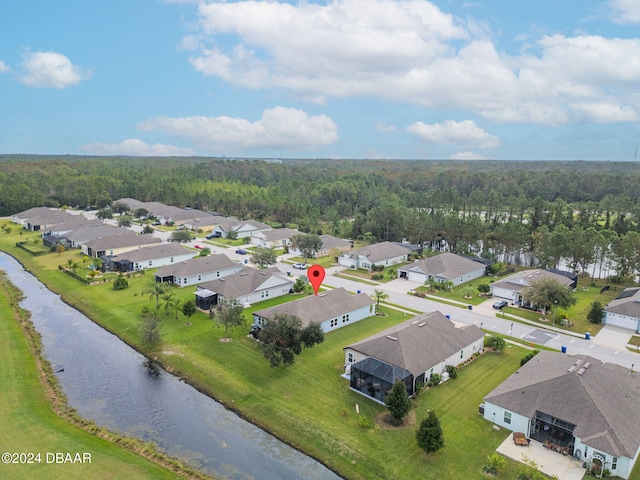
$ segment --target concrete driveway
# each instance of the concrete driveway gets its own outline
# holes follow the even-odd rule
[[[626,345],[628,344],[632,334],[630,330],[615,326],[605,324],[598,334],[591,338],[595,343],[615,349],[626,349]]]

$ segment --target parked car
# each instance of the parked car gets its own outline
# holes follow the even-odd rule
[[[293,268],[298,269],[304,270],[304,269],[308,268],[308,265],[305,263],[295,263],[293,266]]]
[[[202,249],[203,247],[201,245],[197,244],[193,246],[197,249]]]
[[[219,232],[213,232],[208,234],[204,237],[207,239],[219,238],[221,237],[221,233]]]
[[[501,309],[507,306],[508,304],[508,302],[504,300],[500,300],[502,301],[498,301],[494,302],[493,307],[495,309]]]
[[[237,254],[244,255],[248,253],[246,250],[242,249],[238,249],[234,252]]]

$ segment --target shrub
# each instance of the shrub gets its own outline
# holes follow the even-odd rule
[[[540,352],[538,350],[534,350],[526,355],[527,356],[522,357],[520,362],[520,366],[522,366],[525,364],[535,356],[535,355]]]
[[[121,290],[125,289],[129,287],[128,280],[120,273],[115,281],[113,285],[114,290]]]
[[[496,335],[492,335],[488,337],[485,337],[485,346],[493,349],[499,352],[503,351],[506,346],[506,341],[501,337]]]
[[[435,386],[439,385],[441,383],[442,379],[441,375],[437,373],[434,373],[430,375],[430,383]]]
[[[376,273],[372,275],[371,274],[371,279],[376,280],[380,280],[384,279],[384,274],[382,273]]]
[[[369,429],[373,428],[373,424],[371,420],[367,417],[363,415],[359,415],[357,421],[359,426],[364,429]]]
[[[416,433],[416,439],[418,446],[428,453],[435,452],[444,446],[444,439],[442,427],[438,418],[433,410],[429,410],[428,416],[422,420],[420,425]]]
[[[483,284],[485,283],[478,285],[478,287],[477,288],[480,293],[485,294],[490,292],[490,285],[488,284]]]
[[[449,375],[449,378],[453,379],[457,378],[457,370],[456,366],[452,365],[447,365],[446,364],[445,369]]]

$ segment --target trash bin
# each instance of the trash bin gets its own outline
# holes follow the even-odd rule
[[[586,332],[585,334],[585,338],[586,340],[590,340],[591,336],[590,332]]]
[[[450,315],[449,316],[448,314],[444,316],[448,319],[450,319]]]
[[[361,290],[357,290],[357,294],[360,294],[361,292]]]
[[[564,353],[568,352],[567,351],[567,347],[563,345],[561,348],[561,352]]]
[[[473,307],[470,303],[468,306],[468,310],[472,310]]]
[[[289,271],[286,272],[287,276],[291,276],[291,272]]]

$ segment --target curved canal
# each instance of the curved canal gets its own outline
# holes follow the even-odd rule
[[[10,256],[0,251],[0,269],[5,271],[11,282],[25,294],[21,307],[31,312],[31,321],[42,336],[45,355],[51,363],[70,404],[80,415],[112,430],[157,443],[161,449],[216,477],[231,479],[281,480],[286,479],[339,479],[336,475],[321,464],[292,448],[226,409],[222,405],[157,367],[123,342],[62,301]]]

